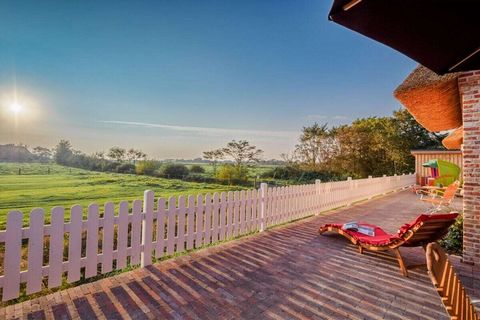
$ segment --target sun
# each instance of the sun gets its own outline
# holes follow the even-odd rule
[[[22,105],[16,102],[15,102],[10,105],[10,109],[14,114],[18,114],[22,111],[23,107]]]

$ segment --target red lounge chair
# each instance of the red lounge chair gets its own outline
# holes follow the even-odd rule
[[[392,251],[396,257],[403,275],[408,277],[408,272],[399,250],[400,246],[411,247],[423,246],[425,248],[428,243],[434,242],[440,239],[447,233],[450,226],[454,223],[459,213],[450,213],[446,214],[421,214],[411,223],[403,225],[396,234],[389,234],[379,227],[374,225],[358,222],[359,225],[369,226],[375,228],[375,236],[369,236],[355,231],[342,229],[343,224],[326,224],[320,227],[319,233],[322,234],[328,231],[337,233],[342,235],[352,242],[353,244],[358,246],[359,252],[362,253],[364,249],[372,251]]]

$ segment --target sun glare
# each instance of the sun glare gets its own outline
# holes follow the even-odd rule
[[[22,110],[23,109],[22,105],[16,102],[15,102],[10,105],[10,110],[15,114],[19,114]]]

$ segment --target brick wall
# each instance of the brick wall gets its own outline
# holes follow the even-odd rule
[[[480,265],[480,70],[463,73],[459,78],[459,88],[462,101],[464,130],[463,161],[464,171],[463,175],[464,183],[464,248],[463,261],[469,263],[474,263]]]

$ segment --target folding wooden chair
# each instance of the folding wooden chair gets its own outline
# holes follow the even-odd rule
[[[451,184],[443,191],[435,190],[426,194],[421,194],[421,200],[425,202],[430,203],[433,207],[428,211],[432,213],[440,211],[444,208],[452,209],[451,205],[455,197],[455,195],[460,185],[459,181],[455,181],[455,182]]]

